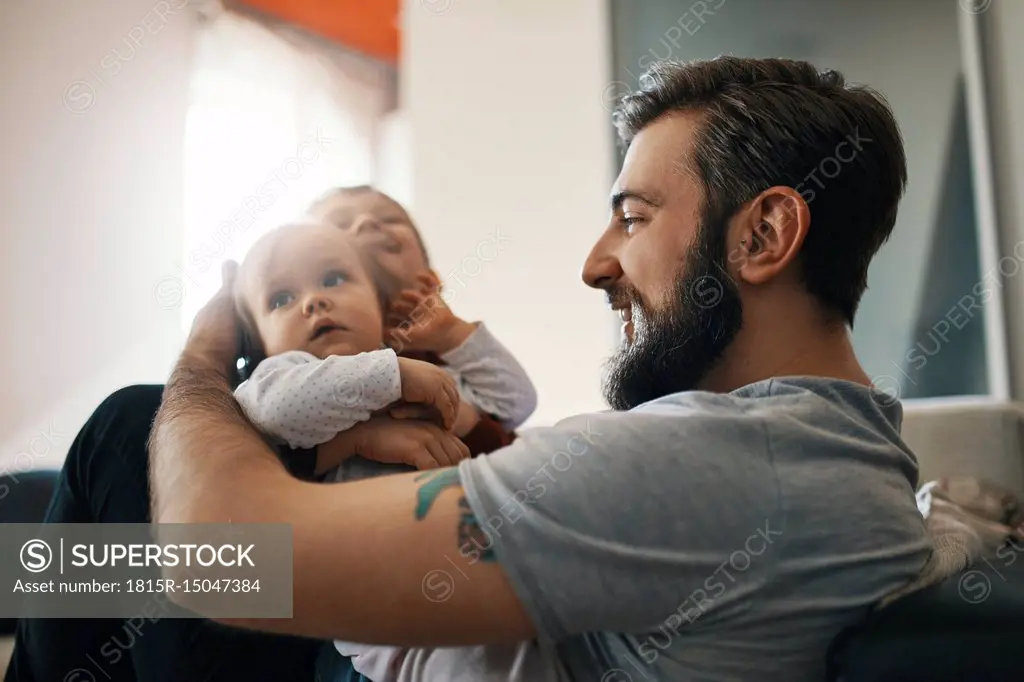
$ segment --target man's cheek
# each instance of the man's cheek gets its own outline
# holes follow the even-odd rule
[[[654,316],[662,316],[678,307],[678,301],[675,286],[675,277],[667,277],[663,280],[656,280],[649,274],[643,279],[655,283],[644,288],[637,284],[636,289],[637,298],[633,299],[633,315],[635,320],[639,317],[644,322],[649,324]]]
[[[644,243],[636,243],[646,237],[639,233],[616,254],[621,272],[621,283],[630,295],[627,300],[632,303],[635,326],[638,309],[649,312],[666,308],[674,298],[672,286],[677,277],[675,272],[667,270],[663,264],[669,252],[661,253],[657,250],[658,244],[649,239]],[[670,257],[670,262],[675,264],[676,260]]]

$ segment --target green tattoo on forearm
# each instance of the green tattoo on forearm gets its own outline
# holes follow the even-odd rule
[[[459,501],[460,518],[457,533],[458,544],[461,554],[476,561],[492,562],[496,560],[493,548],[493,543],[486,530],[481,527],[464,494]],[[439,495],[445,490],[461,483],[457,467],[447,469],[427,471],[415,477],[414,481],[423,481],[417,492],[417,505],[414,513],[417,520],[423,520]]]
[[[460,553],[466,556],[467,551],[476,554],[477,561],[492,562],[496,560],[493,547],[493,543],[487,532],[480,525],[465,496],[460,498],[459,504],[461,515],[458,531],[458,538]]]
[[[447,469],[428,471],[418,476],[413,480],[418,481],[422,479],[428,479],[418,490],[418,501],[415,512],[416,520],[423,520],[438,496],[446,489],[461,484],[457,467]]]

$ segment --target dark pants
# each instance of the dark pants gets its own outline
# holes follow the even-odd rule
[[[0,523],[37,524],[44,519],[49,501],[51,499],[59,472],[52,470],[31,470],[5,474],[0,477]],[[17,625],[16,618],[0,618],[0,636],[13,636]]]
[[[233,628],[198,618],[149,621],[134,629],[120,619],[26,619],[18,622],[15,650],[5,680],[9,682],[165,682],[188,682],[236,680],[278,682],[348,679],[351,667],[321,641],[259,633]],[[150,428],[161,399],[162,385],[142,385],[125,388],[111,395],[95,411],[76,438],[68,454],[45,518],[49,523],[149,523],[148,456],[146,446]],[[316,670],[318,656],[333,672],[318,677]]]

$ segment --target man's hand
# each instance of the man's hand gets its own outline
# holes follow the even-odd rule
[[[457,317],[447,305],[440,294],[440,281],[432,271],[419,275],[417,287],[400,291],[391,302],[389,321],[392,325],[386,337],[393,339],[403,349],[435,352],[441,354],[456,348],[472,334],[476,326]]]
[[[459,406],[456,419],[452,431],[461,438],[470,433],[480,421],[481,417],[479,410],[463,399]],[[403,402],[387,409],[386,413],[395,419],[412,419],[436,422],[436,412],[422,406]]]
[[[444,429],[451,430],[455,422],[461,400],[455,381],[446,371],[427,362],[400,357],[398,359],[401,380],[402,399],[406,403],[425,405],[436,409],[440,416]]]
[[[397,420],[386,418],[377,418],[359,424],[349,430],[354,436],[356,453],[364,458],[383,463],[395,463],[411,465],[420,470],[451,466],[470,456],[467,446],[452,433],[430,423],[416,420]]]
[[[316,471],[318,475],[338,466],[351,457],[358,455],[377,462],[406,464],[422,470],[453,465],[470,456],[467,446],[453,434],[432,423],[416,420],[399,420],[384,416],[377,416],[342,432],[329,441],[318,446]]]
[[[238,342],[238,330],[233,291],[237,265],[234,261],[228,260],[222,266],[222,286],[197,314],[193,321],[183,354],[193,360],[197,361],[226,376],[230,376],[235,366]]]

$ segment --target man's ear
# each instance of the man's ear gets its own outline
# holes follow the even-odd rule
[[[733,248],[739,255],[737,273],[742,280],[754,285],[767,283],[784,271],[797,259],[809,227],[810,217],[809,209],[803,198],[792,188],[781,186],[767,189],[750,202],[746,208],[738,213],[739,224],[732,231],[737,241]]]

